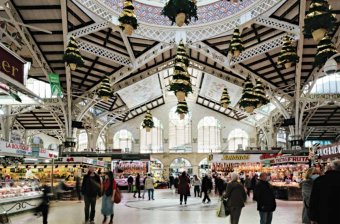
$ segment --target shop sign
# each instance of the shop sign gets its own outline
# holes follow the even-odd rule
[[[0,45],[0,72],[21,83],[22,84],[24,84],[24,66],[25,62],[17,57],[16,57],[14,53]]]
[[[340,156],[340,144],[334,144],[332,145],[326,146],[321,148],[317,150],[317,155],[321,157],[322,158],[327,158],[336,156]]]
[[[39,152],[39,157],[42,158],[46,158],[53,159],[51,158],[57,159],[59,155],[59,152],[51,150],[44,149],[40,149]]]
[[[214,154],[212,157],[212,162],[225,163],[243,163],[254,162],[252,163],[260,162],[260,155],[258,154]]]
[[[278,157],[271,161],[271,163],[275,164],[290,163],[308,163],[308,156],[285,156],[281,157]]]
[[[251,155],[223,155],[222,161],[223,160],[249,160],[250,156]]]
[[[3,141],[0,141],[0,153],[9,154],[17,155],[28,156],[32,155],[32,150],[29,146],[25,145],[12,143]]]

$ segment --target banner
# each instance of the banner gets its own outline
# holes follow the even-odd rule
[[[316,152],[317,156],[318,156],[322,159],[326,158],[339,157],[340,157],[340,144],[338,143],[330,145],[320,147]]]
[[[277,157],[269,162],[272,164],[281,164],[296,163],[294,164],[301,163],[308,163],[308,156],[280,156],[282,157]]]
[[[3,141],[0,141],[0,154],[2,154],[16,156],[20,155],[21,156],[31,156],[32,154],[32,150],[29,146],[25,145],[12,143]]]
[[[25,61],[24,61],[18,57],[15,53],[9,50],[8,48],[4,47],[4,45],[0,44],[0,73],[4,74],[21,83],[22,84],[24,84],[24,67]]]
[[[44,149],[40,149],[39,152],[39,157],[42,158],[53,159],[51,158],[57,159],[59,155],[59,152],[57,151],[50,150]]]
[[[51,90],[51,96],[56,95],[60,97],[62,96],[62,89],[60,83],[59,74],[53,73],[49,73],[49,76],[48,74]]]
[[[261,162],[260,157],[262,155],[258,154],[213,154],[212,162],[225,163],[254,163]]]

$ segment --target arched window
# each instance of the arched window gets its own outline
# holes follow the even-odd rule
[[[78,151],[85,151],[83,150],[87,149],[88,145],[88,136],[86,131],[85,130],[81,130],[79,133],[78,138]]]
[[[170,110],[169,115],[169,146],[170,152],[190,152],[192,151],[191,140],[191,112],[188,113],[183,120],[180,120],[180,119],[179,115],[174,111],[176,111],[176,107],[174,107]]]
[[[115,149],[121,149],[123,153],[124,152],[131,152],[132,150],[133,144],[133,140],[132,133],[124,129],[119,131],[114,135],[114,140],[113,138],[114,143],[114,145],[113,143]]]
[[[248,138],[249,140],[248,134],[244,131],[240,129],[235,129],[229,134],[228,139],[228,151],[235,151],[239,149],[243,149],[244,151],[248,145]]]
[[[219,120],[211,116],[208,116],[201,119],[198,124],[198,152],[220,152],[221,150],[221,126]]]
[[[340,92],[340,74],[338,73],[334,73],[336,74],[329,75],[318,79],[313,87],[311,91],[311,94],[339,94]]]
[[[189,174],[192,174],[193,170],[192,169],[192,165],[189,160],[188,160],[184,158],[176,158],[175,161],[174,159],[170,165],[170,174],[173,174],[175,176],[180,176],[183,171],[185,171]]]
[[[154,126],[156,127],[152,128],[150,132],[148,132],[143,128],[141,123],[140,130],[140,147],[141,153],[152,153],[163,152],[163,126],[161,122],[161,121],[154,117],[153,118]]]
[[[282,128],[281,127],[278,131],[277,136],[277,147],[283,147],[281,148],[286,149],[287,138],[286,131]]]
[[[97,140],[96,146],[99,150],[104,151],[106,149],[105,144],[103,137],[99,136]]]

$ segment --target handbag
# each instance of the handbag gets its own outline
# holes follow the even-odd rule
[[[222,200],[224,207],[225,215],[226,217],[230,215],[230,210],[228,204],[228,199],[224,199]]]
[[[122,195],[118,187],[117,188],[115,192],[114,199],[114,203],[119,204],[121,202],[122,196]]]
[[[217,217],[226,217],[225,209],[225,205],[224,204],[223,199],[221,200],[220,201],[217,208],[216,213]]]

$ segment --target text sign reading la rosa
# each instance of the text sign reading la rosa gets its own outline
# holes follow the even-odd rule
[[[8,154],[17,155],[27,156],[32,155],[32,150],[29,146],[25,145],[12,143],[3,141],[0,141],[0,153]]]
[[[258,154],[213,154],[213,158],[212,161],[215,162],[224,163],[222,162],[229,163],[233,163],[252,162],[260,162],[260,155]]]

